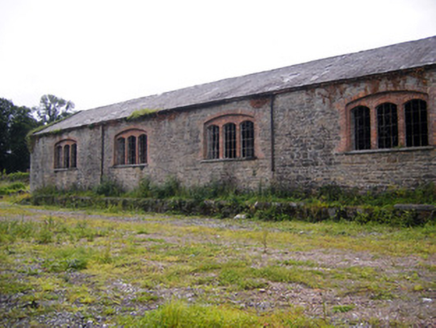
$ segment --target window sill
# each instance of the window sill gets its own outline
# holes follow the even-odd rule
[[[360,150],[356,150],[345,152],[339,153],[337,154],[344,155],[354,155],[369,154],[386,153],[405,152],[422,151],[426,151],[433,150],[436,148],[433,146],[424,146],[422,147],[408,147],[394,148],[378,149]]]
[[[201,161],[201,163],[209,163],[226,162],[233,162],[246,161],[250,161],[255,160],[258,158],[256,157],[251,157],[247,158],[229,158],[211,159],[206,159]]]
[[[143,163],[145,164],[133,164],[119,165],[115,165],[110,168],[112,168],[116,169],[121,168],[128,168],[143,167],[147,167],[148,165],[148,163]]]
[[[71,171],[75,171],[77,170],[76,166],[75,168],[58,168],[54,169],[54,172],[64,172]]]

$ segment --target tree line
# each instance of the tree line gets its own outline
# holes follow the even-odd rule
[[[41,126],[46,125],[69,116],[73,113],[74,107],[74,103],[49,94],[41,97],[39,105],[32,108],[14,105],[13,102],[4,98],[0,98],[0,173],[26,172],[30,167],[30,154],[27,146],[26,137],[32,130]]]

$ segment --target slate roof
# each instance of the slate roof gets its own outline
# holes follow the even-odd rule
[[[265,94],[312,85],[350,79],[436,64],[436,36],[429,38],[333,57],[243,76],[231,78],[185,88],[156,95],[144,97],[80,112],[65,120],[51,126],[37,133],[42,134],[52,131],[73,128],[127,117],[133,112],[145,108],[149,109],[164,110],[175,109],[260,94]]]

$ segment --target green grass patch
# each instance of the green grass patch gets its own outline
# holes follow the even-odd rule
[[[165,304],[157,310],[147,312],[144,316],[138,317],[126,316],[118,319],[118,324],[127,327],[157,327],[161,328],[168,327],[214,327],[219,328],[250,327],[331,327],[321,319],[311,319],[306,317],[300,312],[278,312],[271,314],[267,314],[260,316],[253,312],[236,309],[225,306],[219,306],[189,305],[182,301],[172,301]]]

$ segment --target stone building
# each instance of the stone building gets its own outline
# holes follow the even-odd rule
[[[65,189],[74,184],[84,188],[98,185],[104,177],[115,181],[128,188],[134,188],[143,177],[149,177],[153,182],[161,183],[169,177],[175,177],[184,185],[202,185],[214,180],[226,180],[235,182],[242,188],[255,188],[277,182],[290,188],[312,188],[334,184],[345,187],[372,188],[385,188],[391,186],[411,187],[436,180],[436,36],[425,39],[324,59],[287,67],[195,86],[80,112],[33,135],[31,161],[31,190],[52,184]]]

